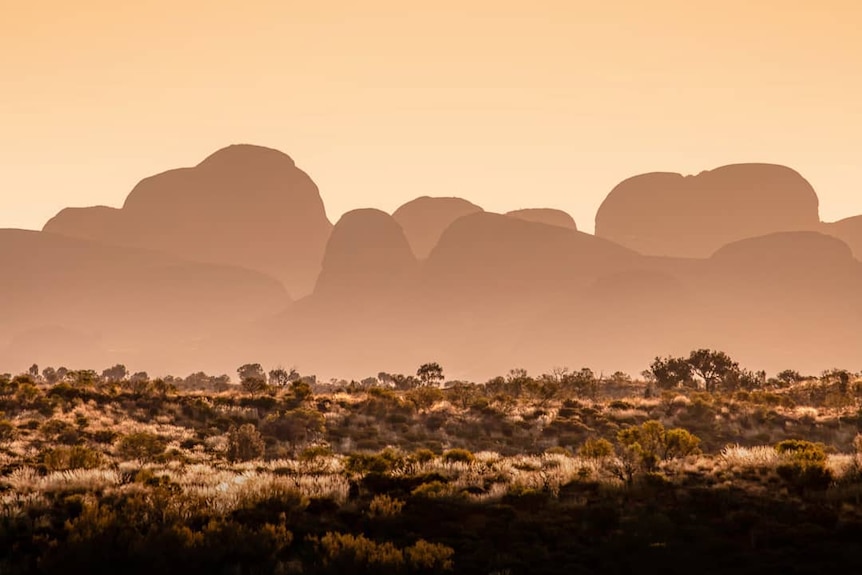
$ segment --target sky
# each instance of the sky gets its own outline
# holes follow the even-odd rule
[[[120,205],[139,179],[176,167],[194,165],[219,148],[234,143],[258,144],[283,150],[317,182],[331,221],[352,208],[375,207],[389,211],[420,195],[464,197],[492,211],[551,206],[569,211],[583,230],[592,231],[596,209],[615,184],[635,174],[653,171],[692,173],[737,162],[774,162],[797,169],[817,190],[824,222],[862,213],[862,3],[857,0],[650,0],[417,1],[165,0],[0,0],[0,226],[37,229],[64,206]]]

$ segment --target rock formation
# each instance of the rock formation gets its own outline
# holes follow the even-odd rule
[[[862,261],[862,215],[846,218],[836,222],[823,224],[822,231],[841,240],[850,247],[856,259]]]
[[[216,331],[277,313],[287,307],[290,301],[283,287],[273,278],[242,268],[190,262],[159,252],[114,246],[43,232],[0,230],[0,268],[11,271],[0,285],[0,300],[3,312],[0,316],[0,348],[11,347],[12,352],[0,353],[0,358],[17,365],[23,362],[56,362],[50,355],[74,339],[87,343],[88,350],[97,347],[108,356],[161,358],[163,365],[175,365],[182,354],[180,347]],[[45,340],[40,357],[21,357],[14,349],[35,352],[37,336]],[[56,334],[47,338],[46,331]]]
[[[323,260],[323,267],[314,291],[316,297],[328,298],[338,297],[354,300],[369,299],[378,294],[405,287],[403,283],[416,269],[416,260],[400,226],[393,217],[382,211],[374,209],[359,209],[345,213],[335,226],[328,242]]]
[[[393,214],[394,219],[400,224],[416,257],[422,259],[427,257],[435,246],[446,228],[454,221],[463,216],[484,211],[479,207],[464,199],[453,197],[432,197],[424,196],[406,203],[398,208]]]
[[[246,145],[235,145],[217,151],[195,167],[177,169],[144,179],[131,191],[121,211],[103,207],[64,210],[44,226],[45,231],[112,244],[157,250],[195,261],[239,266],[265,273],[282,281],[294,298],[309,293],[319,273],[324,248],[331,229],[316,185],[287,155],[272,149]]]
[[[525,209],[521,209],[508,212],[505,215],[532,222],[553,225],[577,231],[577,227],[573,218],[567,213],[561,210],[546,208],[529,208]]]
[[[737,240],[783,231],[816,230],[819,226],[818,199],[810,184],[796,172],[783,166],[764,164],[739,164],[726,166],[692,176],[684,176],[674,173],[649,173],[627,179],[615,187],[602,204],[596,216],[596,235],[648,255],[688,257],[707,257],[723,245]]]

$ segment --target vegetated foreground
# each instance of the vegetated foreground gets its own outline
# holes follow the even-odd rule
[[[856,547],[862,536],[862,411],[862,374],[834,369],[812,378],[788,370],[773,377],[743,369],[722,352],[698,350],[683,358],[657,358],[637,381],[620,372],[610,377],[561,369],[534,378],[518,368],[482,384],[446,382],[439,364],[423,364],[415,377],[382,373],[359,382],[319,383],[295,372],[249,364],[239,367],[240,386],[200,373],[184,378],[152,379],[116,366],[101,373],[48,368],[0,378],[0,573],[467,573],[764,573],[809,573],[862,567]]]

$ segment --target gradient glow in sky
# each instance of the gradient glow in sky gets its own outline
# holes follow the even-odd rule
[[[651,170],[691,173],[735,162],[776,162],[798,169],[817,189],[825,222],[862,213],[862,2],[855,0],[675,0],[406,2],[389,0],[296,2],[292,1],[110,0],[0,0],[0,227],[38,228],[64,206],[120,205],[138,180],[170,168],[193,165],[215,150],[231,143],[252,143],[277,148],[291,155],[319,186],[331,220],[358,206],[390,210],[419,195],[460,196],[495,212],[528,207],[557,207],[572,214],[581,229],[591,231],[596,209],[613,186],[626,177]]]

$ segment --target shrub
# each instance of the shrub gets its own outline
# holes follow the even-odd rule
[[[368,512],[371,517],[378,518],[392,517],[399,514],[404,506],[404,502],[400,500],[392,498],[385,494],[381,494],[374,497],[370,503]]]
[[[92,434],[93,441],[103,444],[110,444],[114,442],[117,437],[117,433],[113,431],[109,430],[100,430]]]
[[[431,543],[421,539],[413,545],[404,550],[405,558],[410,569],[415,572],[438,573],[442,571],[451,571],[453,566],[451,558],[454,554],[454,550],[444,545]]]
[[[323,445],[318,445],[309,447],[302,451],[299,456],[299,461],[312,461],[319,458],[331,457],[333,453],[330,447]]]
[[[40,455],[42,463],[48,471],[63,471],[77,469],[94,469],[99,467],[102,461],[102,454],[84,446],[60,446],[43,451]]]
[[[777,471],[780,477],[802,492],[812,489],[826,489],[833,480],[832,472],[826,467],[827,456],[823,445],[803,440],[790,439],[779,442],[776,446],[776,451],[789,456],[790,460],[778,466]]]
[[[404,563],[403,553],[391,543],[387,542],[381,543],[368,539],[363,535],[342,534],[329,532],[320,538],[309,538],[316,548],[317,554],[324,566],[335,572],[340,572],[344,573],[374,571],[383,573],[400,571]]]
[[[40,431],[45,438],[50,441],[67,445],[72,445],[77,444],[80,440],[79,432],[74,426],[64,421],[54,419],[50,419],[42,425]]]
[[[681,428],[666,430],[662,424],[655,420],[645,421],[642,425],[621,430],[618,434],[618,442],[636,458],[643,469],[648,472],[655,471],[660,461],[684,457],[698,452],[699,438]]]
[[[348,458],[345,464],[345,469],[351,473],[361,474],[376,473],[381,474],[389,472],[402,466],[404,462],[402,455],[394,449],[388,448],[376,454],[351,454]]]
[[[433,451],[429,449],[421,448],[416,450],[411,454],[410,459],[413,462],[421,464],[431,461],[436,457]]]
[[[422,386],[411,390],[406,393],[406,399],[414,405],[419,410],[430,408],[435,403],[441,401],[445,398],[443,391],[436,387],[426,386]]]
[[[117,447],[118,454],[123,457],[129,459],[138,459],[142,461],[148,461],[160,455],[165,451],[167,442],[160,435],[144,432],[137,432],[123,437],[120,441]]]
[[[614,453],[614,449],[612,444],[608,440],[601,438],[598,439],[590,438],[583,444],[579,450],[579,456],[591,459],[603,459],[612,456]]]
[[[0,444],[10,442],[16,438],[17,432],[14,425],[10,421],[6,420],[0,420]]]
[[[232,426],[228,432],[228,445],[227,456],[230,461],[247,461],[259,458],[263,456],[265,448],[264,442],[259,432],[253,424],[248,423],[242,425],[238,428]]]
[[[445,452],[442,457],[443,461],[448,462],[452,462],[473,463],[475,459],[474,455],[469,450],[463,449],[452,449]]]

